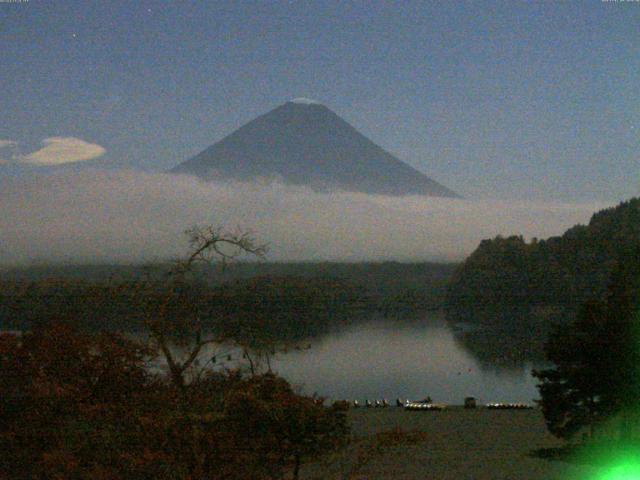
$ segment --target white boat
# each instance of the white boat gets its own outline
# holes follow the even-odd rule
[[[509,410],[516,409],[531,409],[535,408],[531,405],[522,403],[490,403],[486,405],[486,409],[496,409],[500,410],[511,409]]]
[[[439,411],[446,409],[446,405],[442,404],[436,404],[429,402],[421,402],[423,401],[413,402],[407,401],[404,405],[404,410],[409,410],[432,411],[430,410]]]

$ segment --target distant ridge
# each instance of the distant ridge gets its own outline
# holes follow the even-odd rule
[[[397,158],[374,143],[328,108],[315,100],[304,98],[296,98],[256,118],[197,155],[172,169],[172,173],[189,174],[208,179],[221,178],[225,179],[250,180],[261,178],[275,178],[289,184],[308,185],[319,190],[335,189],[376,194],[395,195],[421,195],[445,197],[459,197],[455,193]]]

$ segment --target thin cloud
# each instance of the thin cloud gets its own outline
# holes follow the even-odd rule
[[[354,193],[318,193],[307,188],[271,183],[204,182],[188,176],[121,171],[109,172],[91,170],[73,173],[0,178],[0,265],[21,264],[37,261],[66,262],[139,262],[173,258],[185,254],[187,245],[184,230],[198,223],[252,230],[260,241],[271,244],[267,260],[406,261],[436,260],[459,261],[473,251],[482,239],[503,235],[522,234],[525,238],[558,235],[575,224],[587,222],[593,212],[605,206],[601,204],[584,204],[477,201],[416,196],[392,197]]]
[[[44,147],[30,154],[15,157],[18,162],[39,166],[51,166],[90,160],[102,156],[106,151],[102,146],[86,142],[83,140],[73,137],[50,137],[42,141]]]

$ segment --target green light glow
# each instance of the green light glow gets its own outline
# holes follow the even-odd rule
[[[570,461],[585,468],[568,475],[567,480],[640,480],[640,438],[636,435],[625,441],[619,439],[619,432],[621,424],[620,417],[616,416],[609,421],[599,425],[598,431],[599,437],[594,441],[589,441],[576,448],[570,456]],[[634,411],[633,424],[640,426],[640,415]]]
[[[597,472],[579,479],[582,480],[640,480],[640,446],[635,442],[624,444],[616,441],[615,443],[592,445],[586,448],[578,455],[580,462],[595,466]]]
[[[624,461],[610,468],[606,468],[604,472],[598,477],[598,480],[640,480],[640,459],[635,459]]]

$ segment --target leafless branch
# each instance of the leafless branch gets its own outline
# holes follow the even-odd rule
[[[180,275],[189,271],[197,263],[211,263],[218,260],[224,265],[244,254],[249,254],[261,258],[265,256],[268,249],[268,245],[258,243],[251,231],[244,231],[238,228],[234,233],[219,227],[207,226],[195,226],[185,231],[188,238],[191,253],[183,260],[178,261],[172,273]]]

